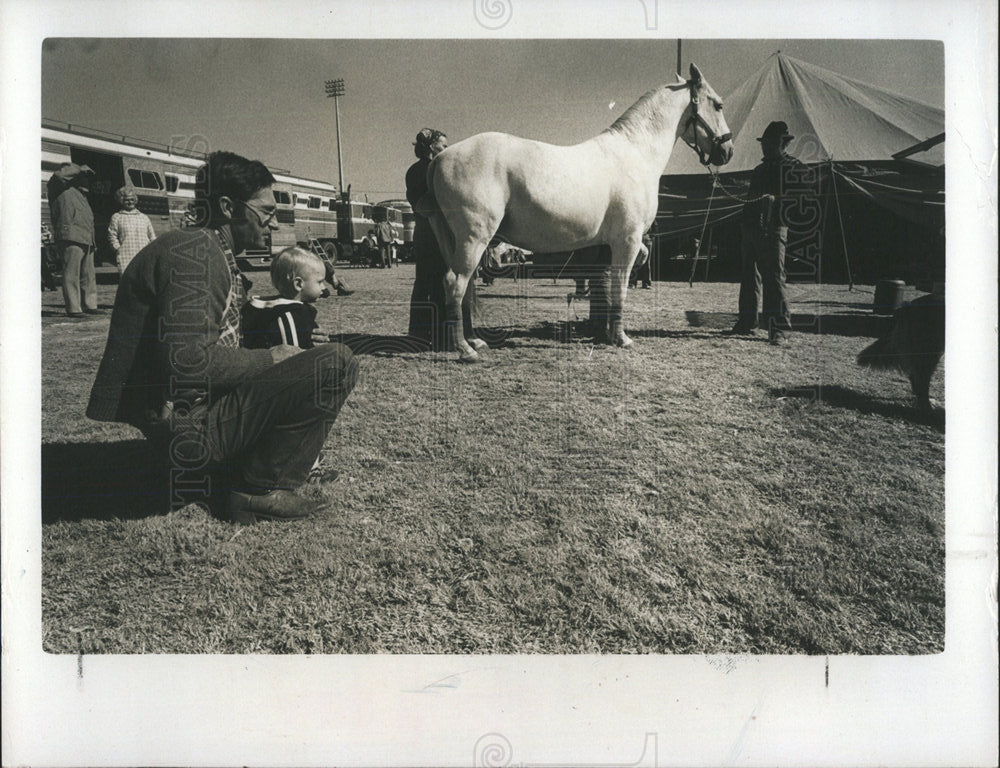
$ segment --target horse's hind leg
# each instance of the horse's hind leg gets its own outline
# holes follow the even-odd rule
[[[612,246],[611,275],[608,299],[609,307],[609,331],[611,343],[623,347],[628,347],[633,343],[624,330],[624,308],[628,283],[628,278],[641,246],[641,230],[633,236],[628,236],[618,246]]]
[[[465,363],[477,362],[479,358],[475,349],[485,347],[485,342],[475,339],[478,343],[475,348],[466,340],[463,328],[462,303],[471,275],[457,274],[450,269],[445,276],[446,320],[447,341],[450,347],[459,352],[459,361]]]
[[[608,321],[610,340],[612,344],[623,347],[629,347],[633,342],[625,333],[623,319],[625,299],[627,291],[627,278],[629,271],[629,265],[623,266],[612,263],[610,286],[608,297]]]

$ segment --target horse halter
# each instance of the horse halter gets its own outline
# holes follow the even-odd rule
[[[718,136],[714,130],[700,114],[699,109],[700,100],[696,93],[694,81],[689,81],[691,113],[682,132],[682,139],[692,125],[696,127],[692,132],[692,141],[689,145],[698,155],[702,165],[709,167],[711,155],[717,147],[732,139],[732,133],[728,132]],[[702,128],[711,142],[711,148],[707,154],[702,150],[697,141],[696,128],[699,124]]]

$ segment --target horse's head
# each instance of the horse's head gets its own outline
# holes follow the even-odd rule
[[[690,91],[690,103],[687,110],[681,135],[685,142],[697,152],[703,164],[723,165],[729,162],[733,154],[732,135],[725,120],[722,101],[705,79],[693,62],[690,66],[690,79],[687,84]]]

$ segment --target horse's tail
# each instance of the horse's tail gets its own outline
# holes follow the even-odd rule
[[[428,166],[427,175],[428,192],[425,198],[427,204],[423,207],[431,227],[445,258],[446,265],[451,269],[450,257],[455,251],[455,237],[439,204],[435,193],[434,182],[438,165],[435,158]]]

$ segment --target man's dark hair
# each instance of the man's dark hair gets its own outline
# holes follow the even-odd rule
[[[196,211],[197,225],[203,225],[221,219],[219,199],[224,196],[237,201],[246,202],[262,188],[272,185],[276,180],[264,164],[256,160],[250,160],[231,152],[217,151],[208,155],[207,162],[198,169],[195,182]]]

